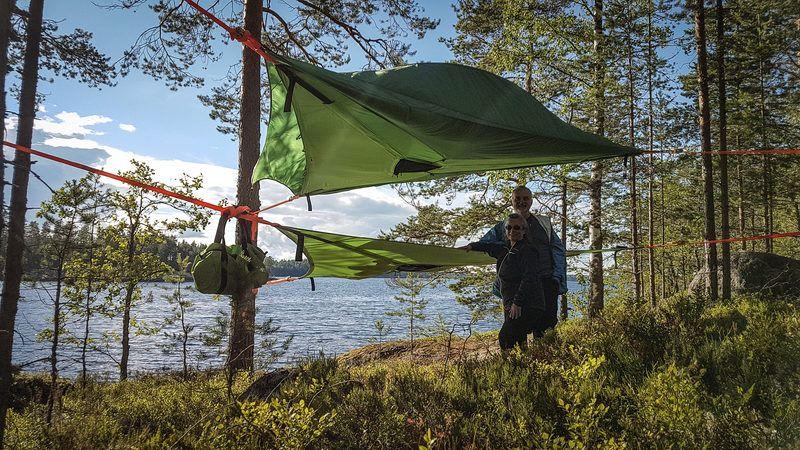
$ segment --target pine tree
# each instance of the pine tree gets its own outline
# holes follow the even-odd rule
[[[108,203],[114,208],[112,221],[102,231],[100,240],[105,245],[99,250],[100,256],[116,271],[115,280],[122,294],[117,306],[122,314],[121,333],[121,354],[118,362],[121,380],[127,379],[130,354],[130,330],[133,319],[132,310],[136,304],[143,301],[140,288],[142,282],[158,278],[170,271],[170,267],[160,260],[157,255],[144,251],[148,247],[164,242],[168,234],[188,230],[200,230],[208,224],[209,214],[207,210],[161,194],[154,194],[139,187],[130,187],[124,191],[112,192]],[[154,180],[154,171],[145,164],[134,160],[132,170],[120,174],[125,177],[147,184],[158,186],[190,197],[201,185],[202,179],[183,176],[176,186],[169,186]],[[152,216],[156,210],[169,209],[179,212],[181,217],[159,221]]]

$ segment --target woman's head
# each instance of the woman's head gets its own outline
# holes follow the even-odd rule
[[[528,226],[527,222],[520,214],[512,213],[506,218],[505,224],[506,236],[510,242],[514,243],[523,239],[527,231]]]

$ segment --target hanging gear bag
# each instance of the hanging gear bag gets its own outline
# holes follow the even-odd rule
[[[194,278],[196,289],[201,293],[210,294],[232,295],[240,289],[250,289],[257,288],[265,284],[268,279],[268,272],[264,262],[266,256],[264,252],[252,243],[251,234],[243,220],[238,221],[243,241],[242,245],[236,245],[226,246],[224,238],[226,224],[230,216],[225,212],[220,219],[214,241],[196,256],[191,272]]]

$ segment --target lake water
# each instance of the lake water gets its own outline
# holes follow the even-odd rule
[[[280,329],[270,337],[281,341],[291,335],[293,339],[287,352],[274,364],[283,365],[308,355],[316,355],[321,351],[328,355],[340,354],[371,343],[379,337],[374,322],[381,319],[391,328],[384,340],[407,338],[408,318],[388,317],[385,312],[400,309],[401,304],[393,298],[400,293],[397,288],[389,286],[386,279],[347,280],[323,278],[316,280],[316,291],[311,291],[309,280],[302,280],[261,289],[256,300],[258,324],[272,318],[272,325]],[[23,364],[50,356],[50,343],[37,341],[36,334],[51,327],[52,306],[46,289],[23,286],[16,322],[13,364]],[[187,322],[196,325],[190,345],[190,365],[195,368],[218,367],[223,364],[223,357],[219,356],[219,348],[206,346],[199,339],[200,335],[209,332],[220,314],[228,316],[230,309],[226,296],[218,299],[192,291],[183,292],[194,304],[187,314]],[[164,334],[177,331],[177,324],[152,334],[132,335],[129,367],[130,373],[181,370],[180,349],[168,349],[169,338]],[[431,328],[440,314],[447,326],[456,325],[456,333],[463,335],[467,333],[470,320],[469,310],[455,301],[454,295],[445,285],[424,289],[421,295],[430,302],[424,312],[428,319],[420,324]],[[148,283],[143,286],[143,294],[152,295],[153,301],[134,307],[134,317],[146,326],[161,325],[171,313],[172,306],[164,298],[174,287],[165,283]],[[107,355],[97,351],[91,353],[87,365],[95,375],[115,377],[118,369],[113,359],[119,357],[119,342],[111,342],[107,349]],[[59,350],[59,368],[63,376],[74,377],[80,372],[80,351],[77,345],[65,342]],[[120,329],[121,313],[119,318],[93,318],[92,333],[98,340],[103,332],[113,332]],[[472,326],[472,332],[485,331],[499,328],[499,319],[487,319]],[[25,371],[49,371],[49,361],[25,365]],[[66,327],[80,335],[82,324],[70,323]],[[202,360],[196,356],[205,354]],[[570,290],[579,287],[576,283]]]

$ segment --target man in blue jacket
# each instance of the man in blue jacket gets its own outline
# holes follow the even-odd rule
[[[537,263],[545,295],[545,318],[542,330],[533,330],[535,334],[540,334],[545,330],[553,327],[557,324],[558,296],[567,293],[566,260],[565,247],[556,232],[554,232],[550,218],[546,216],[532,214],[530,210],[532,203],[532,192],[525,186],[517,186],[512,193],[512,206],[515,212],[525,218],[528,224],[528,232],[526,236],[530,244],[537,250],[539,257]],[[500,221],[481,238],[480,242],[490,243],[505,242],[505,221]],[[500,290],[499,281],[496,277],[493,288],[493,293],[500,298]]]

